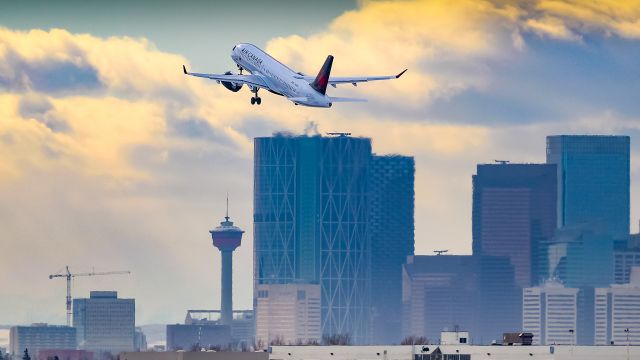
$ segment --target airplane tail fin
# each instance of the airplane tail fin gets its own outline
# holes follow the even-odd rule
[[[328,83],[332,65],[333,59],[333,55],[328,55],[323,65],[314,81],[311,83],[311,87],[315,90],[322,94],[326,94],[326,90]]]

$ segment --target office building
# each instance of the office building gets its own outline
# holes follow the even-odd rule
[[[626,239],[629,233],[630,185],[630,138],[626,136],[572,136],[547,136],[547,164],[557,164],[558,178],[558,227],[597,222],[602,224],[604,231],[611,234],[613,239]]]
[[[135,326],[135,300],[118,298],[116,291],[90,291],[90,298],[73,299],[73,325],[77,331],[78,348],[94,352],[97,358],[101,358],[104,354],[109,353],[115,356],[121,352],[134,350]]]
[[[540,244],[550,241],[556,228],[556,187],[556,164],[517,164],[502,163],[498,164],[482,164],[477,166],[477,174],[473,176],[473,228],[473,251],[474,255],[507,256],[513,265],[517,284],[522,287],[532,286],[542,280],[543,276],[539,269]]]
[[[633,267],[629,284],[619,285],[613,285],[607,288],[599,288],[595,289],[595,345],[607,345],[611,344],[622,345],[640,345],[640,267]]]
[[[223,348],[227,347],[232,342],[231,335],[231,329],[229,325],[203,324],[174,324],[166,326],[166,343],[167,351],[176,351],[180,350],[189,351],[198,350],[202,348],[208,349]]]
[[[626,284],[630,282],[631,269],[636,266],[640,266],[640,234],[631,234],[628,241],[617,241],[614,246],[614,284]]]
[[[40,350],[49,349],[76,349],[76,329],[68,326],[55,326],[44,323],[37,323],[30,326],[14,326],[10,328],[9,337],[9,349],[10,353],[14,359],[21,358],[26,348],[34,359]]]
[[[533,345],[573,345],[577,344],[578,310],[578,289],[572,288],[565,288],[560,282],[549,280],[540,286],[523,289],[522,314],[522,332],[533,333]]]
[[[425,336],[431,342],[437,342],[442,330],[462,329],[471,333],[470,343],[481,344],[501,339],[505,329],[520,328],[520,291],[515,283],[513,267],[507,257],[440,255],[434,256],[410,256],[405,264],[403,274],[403,336]]]
[[[407,257],[414,254],[414,183],[415,165],[413,157],[395,155],[391,156],[372,156],[369,172],[369,232],[371,239],[371,261],[372,291],[375,295],[372,299],[372,342],[378,344],[400,343],[401,338],[402,296],[402,267]]]
[[[341,135],[334,137],[277,135],[272,137],[255,138],[254,143],[254,274],[255,288],[262,284],[287,284],[296,283],[319,284],[321,293],[321,331],[323,335],[348,334],[355,344],[370,342],[370,313],[371,257],[370,240],[367,233],[368,203],[368,172],[371,159],[371,139]]]
[[[321,342],[321,336],[320,286],[316,284],[259,284],[256,289],[257,293],[256,306],[256,339],[258,343],[268,345],[275,341],[283,343],[302,344]]]
[[[603,232],[602,228],[592,227],[588,225],[575,225],[573,226],[566,226],[558,230],[546,248],[547,257],[544,261],[546,272],[548,278],[557,278],[565,285],[572,288],[599,287],[607,286],[612,283],[614,263],[613,240],[608,233]]]

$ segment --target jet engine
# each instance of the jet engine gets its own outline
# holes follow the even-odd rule
[[[224,87],[233,92],[237,92],[242,88],[242,84],[232,83],[234,82],[221,81],[221,83]],[[224,75],[233,75],[232,72],[228,71],[224,73],[226,74]]]

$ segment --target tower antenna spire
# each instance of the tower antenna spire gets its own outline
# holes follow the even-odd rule
[[[229,210],[228,212],[229,206],[229,196],[227,191],[226,202],[226,215],[225,217],[226,221],[229,221]]]

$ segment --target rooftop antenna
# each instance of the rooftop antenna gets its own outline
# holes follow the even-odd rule
[[[228,213],[229,205],[229,196],[227,191],[226,200],[226,214],[225,218],[228,223],[229,220],[229,211]]]
[[[508,160],[494,160],[494,162],[500,164],[505,165],[511,162]]]
[[[444,250],[435,250],[432,252],[436,253],[437,256],[439,256],[448,252],[450,250],[446,249]]]

